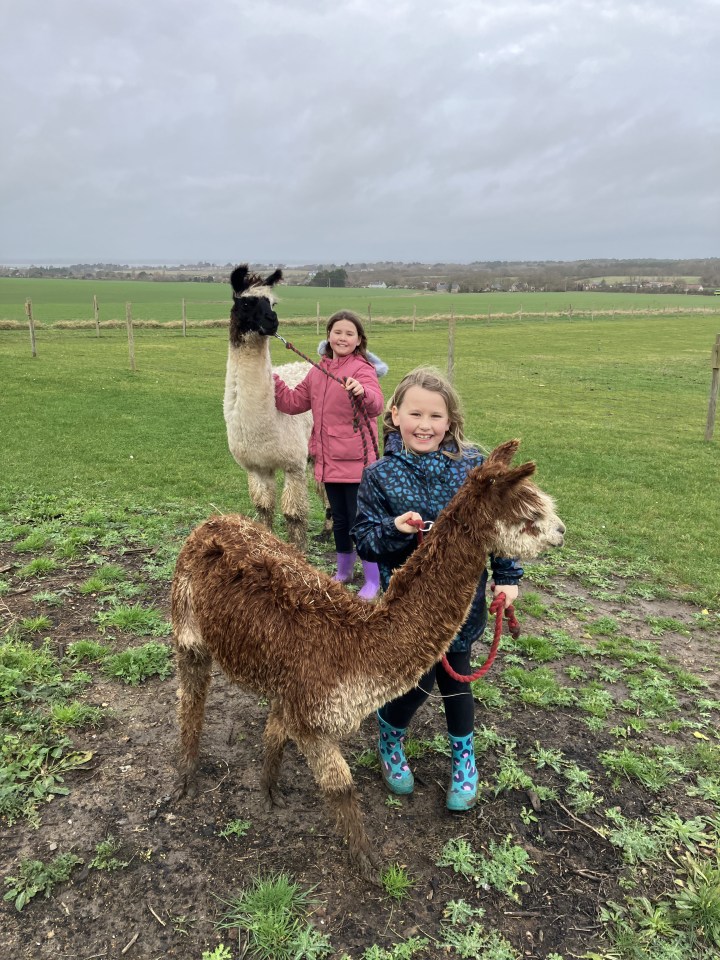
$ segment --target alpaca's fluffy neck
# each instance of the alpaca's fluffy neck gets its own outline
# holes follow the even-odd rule
[[[245,443],[253,442],[253,434],[257,434],[259,441],[267,442],[267,418],[276,418],[273,380],[268,336],[250,335],[239,347],[229,346],[225,380],[224,413],[226,422],[231,425],[236,438],[241,433]]]
[[[382,703],[415,685],[418,679],[440,659],[464,621],[486,565],[488,553],[494,548],[495,532],[493,523],[469,488],[464,487],[455,497],[452,508],[441,514],[427,540],[393,576],[388,591],[377,606],[373,619],[378,629],[374,637],[382,647],[381,668],[383,690],[377,693]],[[368,657],[376,655],[372,650],[367,650]]]

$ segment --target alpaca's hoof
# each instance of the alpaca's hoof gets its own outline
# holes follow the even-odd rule
[[[173,802],[177,802],[186,797],[192,799],[197,797],[198,790],[197,781],[193,778],[186,775],[180,777],[176,782],[176,784],[171,794],[171,798]]]
[[[381,861],[373,852],[369,851],[355,854],[351,859],[353,868],[360,878],[369,884],[379,887],[382,886],[380,875],[380,869]]]
[[[282,809],[286,807],[286,802],[284,798],[277,788],[272,789],[268,788],[264,788],[263,791],[264,797],[263,804],[265,812],[269,813],[273,811],[274,808]]]

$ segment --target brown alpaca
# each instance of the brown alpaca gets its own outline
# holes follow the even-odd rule
[[[418,549],[393,576],[388,590],[377,604],[364,603],[324,573],[310,566],[295,548],[277,539],[267,529],[242,516],[215,517],[195,529],[180,551],[172,588],[172,613],[179,679],[180,775],[175,796],[193,792],[211,665],[214,659],[233,683],[270,698],[270,709],[264,735],[265,755],[261,783],[268,807],[281,803],[276,788],[284,746],[290,738],[304,755],[348,845],[351,859],[362,876],[371,881],[378,863],[365,832],[350,770],[340,751],[339,739],[357,730],[362,720],[385,702],[414,687],[421,676],[442,657],[465,618],[489,553],[501,556],[534,557],[547,547],[562,545],[565,528],[555,513],[553,501],[529,480],[536,465],[509,466],[519,441],[509,441],[495,450],[481,467],[474,469]]]

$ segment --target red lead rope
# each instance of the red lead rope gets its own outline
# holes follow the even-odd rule
[[[520,636],[520,625],[515,615],[514,607],[510,605],[505,607],[506,595],[501,592],[496,595],[490,605],[489,612],[495,615],[494,637],[485,663],[471,675],[462,675],[456,672],[450,665],[446,655],[443,655],[441,662],[447,673],[458,682],[470,683],[482,677],[488,672],[494,661],[501,640],[503,625],[503,610],[507,619],[509,631],[514,640]],[[410,525],[418,527],[418,542],[423,543],[423,521],[408,521]]]

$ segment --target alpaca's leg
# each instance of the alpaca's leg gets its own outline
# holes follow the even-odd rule
[[[337,828],[347,843],[351,862],[363,879],[374,884],[378,883],[379,858],[372,849],[365,830],[355,787],[350,770],[335,740],[304,740],[298,744],[304,754],[318,784],[336,819]]]
[[[275,510],[276,494],[275,471],[259,471],[248,471],[248,487],[250,496],[258,514],[259,521],[272,530]]]
[[[286,523],[289,541],[301,550],[305,549],[306,543],[309,506],[306,471],[304,463],[301,470],[286,469],[285,480],[281,497],[281,507]]]
[[[180,733],[180,756],[178,764],[178,778],[173,795],[176,800],[186,795],[194,797],[197,791],[195,778],[198,762],[199,742],[204,720],[205,701],[209,684],[212,658],[204,649],[181,648],[177,650],[176,664],[180,684],[179,689],[178,718]]]
[[[287,731],[282,720],[282,710],[277,700],[273,700],[271,706],[264,733],[265,754],[261,780],[261,789],[265,797],[265,804],[268,811],[274,806],[284,807],[285,803],[277,790],[277,783],[285,745],[288,739]]]

